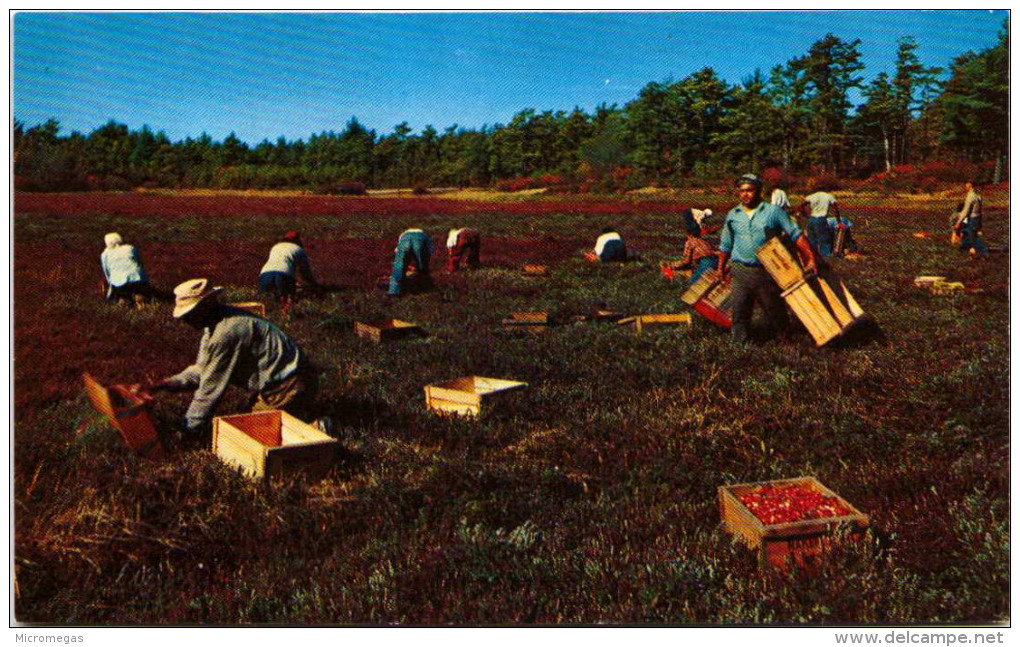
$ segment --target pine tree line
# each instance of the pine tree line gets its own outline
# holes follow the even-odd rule
[[[891,172],[899,166],[941,160],[948,162],[996,162],[996,176],[1008,154],[1009,69],[1007,21],[995,45],[978,53],[968,52],[955,59],[948,71],[921,65],[913,38],[900,38],[893,75],[882,72],[865,85],[858,40],[847,41],[830,34],[813,44],[807,52],[766,73],[756,70],[740,83],[732,86],[707,67],[678,81],[649,83],[625,106],[599,105],[593,112],[521,110],[507,123],[472,129],[453,125],[440,132],[429,124],[415,135],[406,121],[381,137],[352,117],[342,130],[313,134],[306,140],[267,140],[251,147],[232,133],[221,142],[205,134],[175,142],[146,126],[134,131],[114,120],[86,135],[75,131],[63,137],[56,119],[30,128],[14,122],[16,187],[23,190],[125,189],[140,186],[246,189],[304,188],[323,192],[358,192],[365,187],[494,186],[520,188],[534,184],[594,183],[604,188],[628,188],[652,183],[675,184],[715,178],[737,171],[774,170],[859,177]],[[853,106],[855,92],[864,102]]]

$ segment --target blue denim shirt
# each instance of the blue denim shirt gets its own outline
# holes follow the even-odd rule
[[[784,231],[793,241],[801,236],[802,231],[786,212],[777,206],[763,202],[758,205],[750,218],[741,205],[734,207],[727,215],[721,232],[720,251],[730,254],[731,260],[747,265],[760,265],[755,252],[768,240]]]

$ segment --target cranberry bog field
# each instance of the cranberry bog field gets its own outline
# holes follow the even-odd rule
[[[358,198],[95,194],[18,194],[14,213],[15,617],[22,622],[62,624],[538,624],[583,623],[720,624],[989,623],[1009,619],[1009,254],[973,261],[948,246],[948,216],[958,196],[927,200],[840,198],[865,257],[833,263],[879,330],[818,350],[803,329],[744,348],[731,345],[727,333],[696,317],[693,326],[635,332],[613,324],[575,322],[536,335],[504,330],[499,322],[512,311],[547,311],[563,318],[600,304],[630,314],[684,312],[679,286],[658,274],[658,260],[680,255],[679,203],[667,201],[531,199],[508,202],[404,198]],[[105,304],[99,289],[103,233],[117,231],[139,248],[153,283],[164,290],[199,275],[227,287],[227,300],[254,301],[256,276],[274,239],[287,229],[299,229],[319,279],[335,289],[300,302],[285,322],[274,303],[267,314],[308,350],[321,372],[321,412],[332,415],[345,451],[324,481],[286,480],[267,490],[226,467],[208,450],[183,450],[168,439],[169,458],[155,463],[134,457],[89,405],[79,377],[85,369],[106,383],[134,382],[176,373],[195,359],[199,334],[172,320],[168,303],[138,311]],[[720,528],[717,486],[812,474],[871,518],[862,540],[835,545],[817,572],[761,573],[756,556]],[[388,271],[396,235],[409,226],[423,227],[441,249],[448,227],[471,226],[483,233],[482,270],[451,275],[441,269],[444,253],[436,253],[436,291],[387,302],[374,282]],[[526,381],[531,385],[502,410],[476,421],[440,417],[426,411],[422,387],[466,374]],[[603,225],[614,224],[648,263],[598,267],[581,258]],[[352,322],[385,318],[415,322],[430,335],[382,345],[354,336]],[[986,199],[986,241],[1009,245],[1008,201]],[[936,273],[964,283],[966,292],[940,297],[913,286],[914,276]],[[153,414],[161,430],[172,430],[188,404],[186,394],[158,399]],[[700,202],[722,216],[735,201],[722,194]],[[522,276],[525,261],[549,265],[547,277]],[[233,392],[220,411],[239,411],[243,394]]]

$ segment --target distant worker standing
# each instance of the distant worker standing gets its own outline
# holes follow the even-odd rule
[[[954,230],[957,235],[962,235],[961,251],[968,251],[972,254],[979,254],[983,256],[988,255],[988,250],[981,236],[982,222],[982,197],[978,192],[973,181],[968,181],[965,185],[967,194],[954,225]]]
[[[150,394],[160,391],[193,391],[194,395],[187,411],[181,441],[198,441],[208,434],[212,418],[228,387],[234,385],[249,391],[249,406],[252,411],[281,409],[307,422],[318,391],[318,378],[304,352],[281,330],[265,319],[219,303],[217,295],[222,288],[210,286],[209,281],[204,278],[186,281],[174,289],[176,300],[173,317],[203,332],[196,361],[178,374],[152,384],[139,386],[139,392]]]
[[[603,229],[600,236],[597,239],[594,249],[594,260],[598,260],[602,262],[625,262],[628,257],[626,247],[622,238],[615,228],[611,226]]]
[[[152,290],[137,249],[132,245],[125,244],[120,233],[112,232],[105,235],[104,241],[106,246],[100,257],[106,283],[106,299],[112,301],[133,303],[140,308],[152,297]]]
[[[430,273],[430,262],[431,256],[434,252],[434,246],[428,235],[422,230],[418,228],[411,228],[401,234],[394,252],[394,257],[387,295],[391,297],[400,297],[404,288],[409,287],[412,280],[409,274],[409,269],[413,266],[416,271],[413,281],[418,289],[428,289],[433,285]]]
[[[272,247],[269,258],[260,271],[258,287],[260,292],[273,294],[278,301],[289,301],[296,292],[296,274],[300,273],[303,280],[312,286],[319,286],[312,273],[309,260],[299,235],[294,231],[288,231],[281,240]]]
[[[807,217],[806,230],[808,241],[812,244],[822,257],[830,257],[833,251],[834,237],[834,227],[830,220],[835,217],[835,227],[842,227],[841,217],[835,196],[828,192],[820,190],[806,197],[801,209]]]
[[[454,272],[458,270],[463,260],[469,269],[475,269],[479,267],[480,245],[480,235],[474,229],[463,228],[461,229],[451,229],[448,234],[446,245],[448,254],[447,271]]]
[[[762,306],[773,332],[784,327],[788,322],[785,307],[776,284],[757,259],[756,251],[769,239],[785,232],[795,243],[805,269],[812,273],[815,269],[814,255],[802,232],[789,216],[778,207],[762,201],[762,181],[754,174],[745,174],[736,181],[741,202],[728,213],[721,232],[719,267],[731,273],[732,339],[739,343],[747,343],[755,301]],[[728,260],[733,262],[728,271],[725,266]]]

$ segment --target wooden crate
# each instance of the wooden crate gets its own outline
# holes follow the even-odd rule
[[[382,321],[368,322],[355,321],[354,331],[358,336],[370,339],[378,343],[394,341],[413,336],[421,336],[425,334],[423,329],[414,323],[395,319],[387,319]]]
[[[732,326],[731,281],[731,277],[728,273],[722,280],[718,282],[694,304],[694,310],[716,325],[728,328]]]
[[[247,476],[253,478],[278,477],[302,473],[314,476],[322,476],[329,470],[339,446],[339,442],[306,423],[283,411],[272,410],[238,415],[216,417],[213,421],[213,452],[227,464],[239,468]]]
[[[797,478],[738,484],[718,487],[718,498],[721,518],[726,530],[741,539],[749,548],[758,550],[761,567],[785,569],[795,564],[802,567],[815,566],[837,529],[845,528],[852,533],[859,533],[869,526],[869,518],[837,494],[830,490],[813,477],[797,477]],[[739,499],[739,495],[749,490],[769,484],[773,485],[806,484],[826,496],[834,497],[852,512],[848,515],[815,519],[810,519],[787,523],[766,525],[751,512]]]
[[[522,268],[523,274],[529,276],[544,276],[548,275],[548,267],[544,265],[530,264],[525,264]]]
[[[930,287],[931,292],[936,295],[948,295],[962,293],[966,290],[965,285],[961,282],[952,282],[943,281],[932,284]]]
[[[689,286],[681,296],[681,301],[689,305],[693,306],[713,288],[720,283],[722,276],[718,270],[707,270],[693,284]]]
[[[435,412],[477,417],[490,412],[510,394],[529,386],[526,382],[476,376],[467,376],[424,387],[427,409]]]
[[[266,316],[266,307],[264,303],[260,302],[256,302],[242,302],[225,304],[231,307],[240,309],[260,317],[265,318]]]
[[[635,331],[639,333],[648,328],[664,326],[677,326],[684,325],[689,326],[692,322],[692,316],[688,313],[680,313],[676,314],[649,314],[625,317],[618,320],[618,324],[623,325],[629,325],[634,327]]]
[[[514,331],[524,331],[536,334],[544,332],[548,329],[551,323],[547,312],[512,312],[509,316],[503,319],[502,322],[504,329]]]
[[[798,260],[788,247],[783,237],[773,237],[757,250],[756,254],[759,260],[781,289],[787,289],[797,284],[805,279],[805,274]]]
[[[550,322],[548,312],[511,312],[508,317],[503,320],[503,324],[514,325],[548,325]]]
[[[618,321],[624,317],[624,314],[620,312],[603,308],[595,308],[588,317],[588,318],[593,321],[613,322]]]
[[[125,443],[140,456],[151,459],[158,459],[164,457],[164,449],[152,422],[148,406],[148,401],[133,393],[121,385],[104,386],[88,373],[84,372],[82,377],[88,397],[97,411],[107,417],[112,426],[117,429]]]
[[[796,284],[782,293],[783,298],[807,329],[819,347],[829,342],[845,333],[864,317],[864,313],[843,282],[833,275],[814,277]]]
[[[914,278],[914,284],[916,287],[930,289],[934,284],[946,281],[947,277],[943,276],[926,275],[922,275]]]

